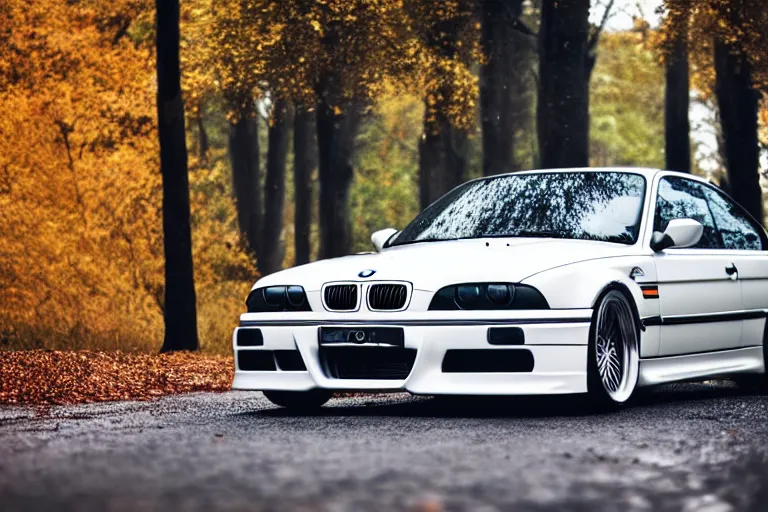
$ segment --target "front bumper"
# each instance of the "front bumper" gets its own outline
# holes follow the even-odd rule
[[[519,311],[510,316],[510,312],[461,312],[460,320],[454,312],[433,312],[416,314],[368,314],[364,320],[350,315],[307,314],[299,319],[262,314],[243,315],[240,326],[233,333],[236,367],[233,389],[302,391],[317,388],[342,391],[407,391],[414,394],[509,395],[563,394],[586,392],[587,345],[592,309],[575,310]],[[406,378],[334,378],[322,362],[319,331],[322,326],[347,327],[397,326],[403,328],[405,349],[412,349],[416,355],[411,369]],[[448,350],[529,351],[533,358],[532,371],[492,371],[444,372],[443,363]],[[259,351],[298,351],[307,370],[285,371],[278,365],[268,371],[245,371],[240,368],[240,352]],[[517,346],[491,345],[488,340],[488,328],[499,326],[518,327],[524,331],[524,344]],[[235,344],[239,329],[260,329],[264,345],[253,347],[239,347]]]

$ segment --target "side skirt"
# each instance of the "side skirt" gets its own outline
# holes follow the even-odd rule
[[[640,359],[638,386],[648,386],[672,382],[724,376],[747,373],[762,373],[766,371],[762,346],[757,346],[737,349],[677,356]]]

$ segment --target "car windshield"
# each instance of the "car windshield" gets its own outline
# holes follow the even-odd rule
[[[391,241],[390,246],[421,242],[498,237],[541,237],[592,240],[631,244],[637,241],[645,191],[645,179],[641,175],[621,172],[564,172],[509,175],[473,181],[456,188],[428,207]]]

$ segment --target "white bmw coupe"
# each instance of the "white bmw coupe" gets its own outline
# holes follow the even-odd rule
[[[268,275],[254,285],[233,337],[236,366],[234,389],[261,390],[275,405],[307,409],[323,405],[335,391],[407,391],[414,394],[497,395],[587,394],[593,403],[610,406],[625,403],[638,387],[683,380],[724,377],[766,387],[768,291],[768,238],[760,224],[720,190],[695,176],[647,169],[573,169],[523,172],[473,180],[457,187],[427,208],[401,231],[389,229],[372,234],[376,252],[320,261]]]

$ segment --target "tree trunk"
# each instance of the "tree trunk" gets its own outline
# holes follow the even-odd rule
[[[542,168],[588,167],[589,163],[589,68],[587,60],[589,29],[589,0],[543,0],[539,36],[539,90],[537,112],[537,132],[539,141],[540,163]]]
[[[261,214],[261,190],[259,164],[258,119],[255,112],[241,111],[230,125],[229,142],[229,148],[232,171],[233,187],[237,209],[239,230],[246,241],[253,255],[258,254],[262,223]]]
[[[525,54],[519,41],[520,33],[515,29],[515,25],[522,14],[522,0],[503,1],[499,0],[480,0],[482,27],[481,41],[486,60],[480,71],[480,99],[483,159],[483,174],[486,176],[515,171],[521,167],[515,158],[515,139],[519,118],[516,111],[515,98],[520,92],[521,77],[525,63]]]
[[[352,159],[354,152],[354,144],[361,119],[361,107],[358,100],[342,100],[341,90],[338,76],[330,72],[322,78],[318,86],[319,98],[316,116],[319,164],[320,193],[319,208],[320,232],[320,258],[329,258],[347,255],[351,250],[351,229],[349,215],[349,191],[353,177]]]
[[[751,66],[745,55],[733,44],[716,37],[715,47],[716,91],[723,136],[725,160],[728,174],[728,182],[731,196],[762,224],[763,220],[763,199],[759,179],[758,111],[759,95],[753,84]]]
[[[258,267],[262,276],[273,273],[281,269],[284,255],[284,248],[281,238],[283,223],[283,211],[285,195],[285,173],[291,116],[290,109],[286,101],[279,99],[274,104],[272,121],[268,133],[268,147],[264,196],[265,205],[262,238],[258,255]]]
[[[676,35],[666,56],[665,66],[666,70],[665,123],[665,144],[666,166],[668,170],[691,173],[691,157],[689,111],[690,99],[689,93],[690,85],[688,55],[688,17],[684,16],[682,20],[675,20],[675,26],[672,31]]]
[[[199,347],[196,320],[196,301],[193,271],[188,172],[184,112],[180,83],[179,42],[179,23],[180,9],[178,0],[156,0],[157,86],[158,126],[163,194],[162,200],[165,267],[165,284],[164,311],[165,333],[162,351],[195,350]]]
[[[456,129],[440,110],[437,114],[438,119],[432,123],[425,118],[425,132],[419,143],[420,191],[420,198],[421,208],[424,209],[449,191],[462,183],[466,172],[468,144],[468,134],[462,130]]]
[[[309,263],[311,254],[310,233],[312,217],[313,199],[311,176],[313,170],[317,164],[317,156],[316,125],[315,114],[302,107],[297,107],[295,115],[293,139],[294,151],[294,176],[295,222],[294,236],[295,252],[295,264],[299,265]]]

